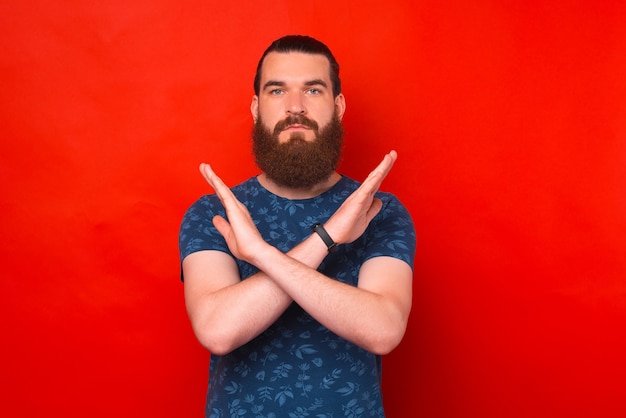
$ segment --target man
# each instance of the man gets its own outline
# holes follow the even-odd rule
[[[199,169],[217,194],[202,197],[186,212],[179,235],[186,306],[196,337],[212,353],[205,417],[361,417],[384,416],[381,393],[381,356],[397,346],[404,335],[411,306],[412,267],[415,249],[415,233],[409,213],[393,195],[377,191],[398,156],[392,150],[361,184],[335,172],[341,153],[343,131],[341,122],[346,106],[340,83],[338,65],[330,50],[322,43],[307,36],[286,36],[272,43],[259,60],[251,109],[254,122],[253,149],[261,173],[230,190],[206,163]]]

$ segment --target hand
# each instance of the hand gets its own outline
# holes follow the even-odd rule
[[[343,203],[324,225],[326,229],[335,242],[339,244],[351,243],[362,235],[371,221],[378,213],[382,207],[382,202],[373,196],[379,189],[382,182],[389,172],[397,158],[397,152],[393,150],[388,154],[386,154],[380,164],[371,172],[358,189],[353,192]]]
[[[237,199],[229,188],[225,184],[215,173],[209,165],[202,163],[199,168],[203,176],[215,191],[226,211],[228,221],[217,214],[212,220],[215,227],[224,237],[229,248],[235,257],[250,262],[254,256],[259,254],[261,249],[268,246],[262,237],[255,225],[246,207]]]

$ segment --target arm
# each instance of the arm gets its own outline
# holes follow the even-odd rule
[[[270,247],[253,261],[294,300],[313,317],[335,333],[367,350],[377,354],[387,354],[399,344],[405,332],[411,305],[411,294],[412,272],[408,264],[400,260],[389,257],[379,257],[368,260],[360,269],[358,287],[354,287],[330,278]],[[320,242],[317,246],[325,251],[325,245]]]
[[[283,253],[266,243],[258,232],[245,208],[208,166],[204,165],[202,169],[206,179],[215,190],[227,211],[229,222],[219,216],[214,218],[214,225],[225,238],[230,249],[235,256],[256,266],[262,271],[290,298],[298,303],[321,323],[339,335],[373,352],[382,354],[391,351],[400,341],[404,333],[411,303],[411,269],[406,263],[387,257],[372,259],[363,265],[359,277],[359,287],[350,286],[324,276],[315,270],[315,266],[307,265]],[[342,205],[326,224],[329,233],[339,243],[349,243],[359,238],[383,204],[374,195],[396,159],[396,154],[392,151]],[[321,260],[326,254],[326,247],[315,234],[303,241],[312,257]]]
[[[274,323],[293,300],[273,281],[262,271],[242,281],[235,261],[230,255],[220,251],[200,251],[185,257],[182,267],[185,279],[184,292],[186,306],[193,330],[201,344],[214,354],[223,355],[246,343],[258,335]],[[325,256],[325,251],[315,251],[318,243],[312,240],[306,240],[287,253],[287,256],[311,268],[317,268]]]

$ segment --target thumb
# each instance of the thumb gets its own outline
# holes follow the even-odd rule
[[[232,230],[232,228],[228,221],[224,218],[221,216],[217,215],[215,216],[214,216],[212,220],[215,227],[220,233],[224,238],[228,239],[229,236]]]
[[[378,198],[374,198],[371,205],[366,214],[367,223],[369,224],[374,217],[379,213],[382,208],[382,201]]]

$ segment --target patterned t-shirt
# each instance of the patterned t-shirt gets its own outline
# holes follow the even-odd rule
[[[280,418],[297,418],[301,417],[334,418],[384,417],[381,389],[381,358],[345,340],[324,327],[296,304],[292,304],[276,322],[255,339],[224,356],[212,355],[210,361],[210,373],[205,414],[207,418],[229,417]],[[258,229],[267,242],[285,253],[308,237],[314,224],[326,222],[342,203],[360,184],[344,176],[328,191],[314,198],[299,200],[286,199],[268,192],[254,177],[232,189],[235,195],[248,209]],[[407,210],[393,194],[378,192],[376,196],[382,200],[383,206],[361,237],[352,243],[341,245],[323,261],[318,270],[329,277],[356,286],[361,265],[368,259],[379,256],[390,256],[404,261],[413,267],[416,240],[412,220]],[[215,214],[225,216],[225,210],[216,195],[206,195],[194,203],[185,214],[179,236],[181,262],[188,254],[203,250],[217,250],[231,254],[224,240],[211,221]],[[236,259],[242,280],[258,272],[258,268]]]

